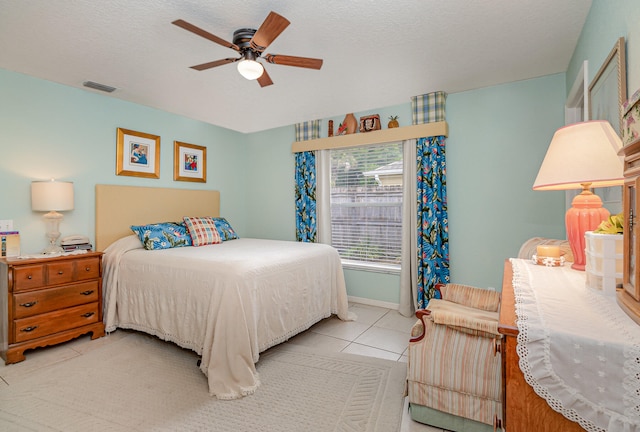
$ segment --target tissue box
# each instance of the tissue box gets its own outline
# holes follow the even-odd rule
[[[640,90],[638,90],[625,102],[623,104],[621,108],[623,117],[621,134],[622,136],[622,142],[623,146],[631,143],[640,138]]]

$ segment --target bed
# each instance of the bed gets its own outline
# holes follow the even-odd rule
[[[181,221],[183,216],[219,216],[219,193],[215,191],[96,185],[96,249],[104,251],[104,316],[106,332],[124,328],[145,332],[201,354],[200,368],[207,377],[210,393],[220,399],[235,399],[254,393],[260,384],[255,367],[261,352],[286,340],[332,314],[344,320],[354,319],[348,312],[346,288],[340,259],[335,249],[327,245],[260,239],[239,238],[212,245],[168,248],[159,250],[146,250],[138,237],[132,234],[131,225],[170,221]]]

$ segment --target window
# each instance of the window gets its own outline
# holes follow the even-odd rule
[[[400,270],[402,222],[403,147],[400,142],[331,150],[331,214],[332,244],[339,252],[344,264],[348,266],[396,270]]]

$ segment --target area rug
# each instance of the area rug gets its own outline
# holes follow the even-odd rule
[[[0,388],[0,431],[223,431],[308,432],[312,431],[385,432],[399,431],[401,422],[406,364],[342,353],[326,353],[286,343],[262,354],[257,366],[262,384],[254,395],[238,400],[224,402],[208,395],[207,381],[196,365],[197,354],[150,336],[135,332],[123,338],[103,345],[75,358],[39,369],[16,382]]]

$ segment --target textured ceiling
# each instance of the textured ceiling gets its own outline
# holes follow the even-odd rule
[[[452,93],[566,71],[592,0],[326,0],[322,1],[280,0],[135,0],[0,0],[0,68],[80,88],[87,79],[118,88],[108,96],[149,106],[241,132],[254,132],[307,120],[407,103],[411,96],[439,90]],[[179,17],[230,42],[236,28],[257,28],[272,9],[292,23],[264,52],[325,59],[320,71],[272,64],[265,64],[274,85],[264,88],[239,76],[234,63],[204,71],[194,71],[189,66],[238,55],[233,51],[170,24]]]

